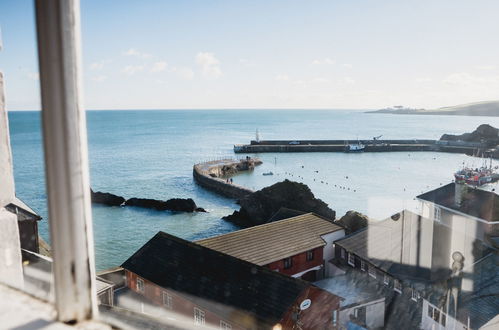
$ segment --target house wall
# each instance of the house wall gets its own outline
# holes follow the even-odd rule
[[[358,309],[362,309],[362,308],[366,310],[366,326],[369,328],[383,328],[385,324],[384,325],[385,307],[385,300],[386,299],[382,298],[377,300],[371,301],[363,304],[359,304],[346,308],[342,308],[339,312],[339,322],[342,327],[347,327],[347,324],[350,320],[350,315],[355,315],[355,310]]]
[[[281,321],[282,329],[295,329],[296,321],[294,320],[293,313],[297,316],[302,325],[301,329],[306,330],[312,330],[317,329],[330,330],[339,329],[338,318],[336,325],[333,322],[333,314],[335,310],[337,316],[341,298],[319,288],[314,286],[309,286],[296,301],[294,305],[285,315]],[[310,298],[311,304],[308,309],[300,311],[299,307],[302,301]]]
[[[445,329],[462,330],[469,329],[464,324],[444,313],[438,308],[438,314],[433,313],[433,318],[430,314],[429,309],[430,306],[433,310],[437,307],[428,302],[427,300],[423,299],[422,317],[421,324],[422,329],[439,329],[443,330]],[[442,321],[442,315],[445,315],[445,322]],[[445,326],[442,324],[444,322]]]
[[[323,258],[326,262],[334,258],[335,253],[334,252],[334,242],[339,239],[343,238],[345,235],[345,231],[343,229],[327,234],[320,237],[326,242],[326,246],[323,249]]]
[[[233,330],[251,329],[256,328],[256,322],[249,317],[247,317],[239,323],[239,320],[235,319],[239,314],[235,312],[235,317],[230,319],[226,319],[209,310],[205,307],[197,304],[186,295],[180,293],[170,289],[163,288],[145,279],[143,279],[145,287],[145,292],[143,293],[137,291],[137,281],[138,275],[125,269],[126,283],[127,287],[135,292],[144,296],[152,302],[163,307],[163,300],[162,296],[163,292],[167,292],[172,298],[172,308],[170,309],[165,306],[164,308],[181,315],[187,318],[191,318],[194,326],[194,308],[196,307],[205,312],[205,325],[207,325],[219,328],[222,320],[227,322],[231,325]],[[238,324],[243,323],[244,325]]]
[[[323,247],[313,249],[314,253],[314,259],[310,261],[306,261],[306,252],[302,253],[292,256],[292,266],[286,270],[284,267],[284,260],[280,260],[266,265],[269,269],[291,276],[299,273],[311,268],[323,265],[324,260],[323,253]]]

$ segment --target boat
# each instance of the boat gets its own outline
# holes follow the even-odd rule
[[[262,175],[267,176],[273,175],[273,172],[272,171],[268,172],[262,173]]]
[[[493,167],[491,162],[489,166],[485,165],[479,168],[474,168],[467,166],[465,166],[460,170],[454,173],[455,182],[464,184],[464,183],[475,186],[480,186],[497,181],[499,180],[499,173],[496,172],[498,166]]]
[[[348,144],[346,146],[345,151],[348,152],[363,152],[366,146],[359,141],[356,142],[358,143]]]

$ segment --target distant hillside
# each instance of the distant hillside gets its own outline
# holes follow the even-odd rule
[[[379,113],[402,114],[432,115],[450,115],[473,116],[499,116],[499,101],[486,101],[482,102],[472,103],[441,108],[428,110],[422,109],[415,109],[396,107],[392,108],[388,108],[369,112],[370,113]]]

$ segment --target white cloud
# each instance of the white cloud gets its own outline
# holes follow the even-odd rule
[[[121,71],[128,75],[132,75],[139,72],[143,71],[144,67],[143,65],[128,65]]]
[[[447,76],[443,81],[444,83],[452,85],[465,85],[490,84],[499,83],[499,76],[482,76],[474,75],[464,72],[459,73],[454,73]]]
[[[275,79],[275,80],[280,81],[285,81],[289,80],[289,76],[285,74],[280,74],[276,76]]]
[[[124,52],[123,51],[123,55],[128,56],[132,56],[140,58],[148,58],[152,57],[152,55],[142,52],[141,52],[134,48],[131,48]]]
[[[317,59],[313,61],[312,60],[312,64],[317,65],[333,65],[337,62],[334,60],[329,58],[326,58],[322,59]]]
[[[417,83],[425,83],[430,82],[433,80],[429,77],[418,77],[420,78],[416,78],[415,81]]]
[[[351,65],[353,64],[346,63],[342,64],[343,67],[349,69],[350,69],[354,66]]]
[[[173,67],[172,70],[174,72],[178,75],[177,76],[185,80],[190,80],[194,77],[194,73],[192,69],[187,67],[182,67],[176,68],[178,67]]]
[[[97,75],[99,76],[95,76],[91,78],[92,81],[101,82],[107,79],[107,76],[103,75]]]
[[[111,62],[111,60],[99,60],[101,61],[97,61],[90,64],[90,69],[94,71],[98,71],[103,69],[105,65],[106,64]]]
[[[207,78],[211,78],[215,79],[221,76],[222,72],[220,68],[220,62],[213,53],[205,52],[201,52],[196,55],[196,64],[200,66],[203,76]]]
[[[345,77],[343,80],[344,83],[347,84],[351,85],[356,83],[356,82],[353,78],[349,77]]]
[[[38,79],[39,81],[39,73],[37,72],[27,72],[27,74],[26,74],[28,78],[28,79],[37,81]]]
[[[492,65],[479,65],[481,66],[477,66],[474,68],[481,70],[489,71],[494,70],[499,68],[498,66]]]
[[[166,61],[161,61],[154,63],[151,69],[151,72],[158,72],[165,71],[168,65]]]

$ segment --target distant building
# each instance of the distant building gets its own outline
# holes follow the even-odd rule
[[[403,211],[386,220],[371,224],[364,230],[337,241],[336,260],[339,265],[365,273],[365,278],[374,279],[400,296],[390,313],[397,316],[399,324],[415,326],[422,324],[424,329],[436,326],[440,329],[464,329],[461,325],[479,328],[483,326],[499,313],[499,260],[495,248],[474,236],[478,232],[472,231],[457,219],[450,221],[433,221],[408,211]],[[395,310],[403,304],[407,313],[399,313]],[[478,306],[485,303],[486,308]]]
[[[313,213],[308,213],[287,219],[272,222],[214,237],[197,241],[197,244],[222,252],[257,265],[266,267],[272,270],[294,277],[299,277],[306,280],[314,281],[330,274],[332,265],[327,262],[334,257],[334,242],[346,235],[343,228]]]
[[[467,232],[469,237],[475,237],[481,240],[490,242],[490,239],[499,236],[499,196],[494,192],[468,186],[464,184],[451,183],[418,196],[417,199],[421,202],[422,216],[440,223],[450,225],[451,223],[454,228]]]
[[[38,231],[38,221],[42,219],[38,214],[22,201],[19,198],[15,197],[12,202],[6,205],[5,208],[12,213],[17,215],[21,248],[37,253],[41,252],[40,251],[40,246]]]
[[[275,326],[285,329],[337,329],[337,321],[340,298],[307,282],[277,273],[270,270],[162,232],[158,233],[122,265],[126,274],[126,284],[130,289],[183,318],[190,318],[192,325],[204,325],[224,329],[271,329]]]

